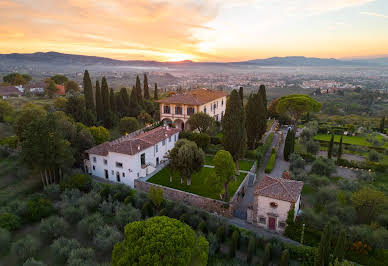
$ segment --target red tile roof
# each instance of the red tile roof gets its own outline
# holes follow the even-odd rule
[[[138,153],[146,149],[181,131],[177,128],[158,127],[147,132],[142,133],[137,136],[124,136],[116,140],[98,145],[86,151],[86,153],[104,156],[107,156],[109,152],[121,153],[122,154],[133,155]]]
[[[17,95],[17,96],[21,95],[21,92],[14,86],[0,86],[0,96],[10,96]]]
[[[58,89],[56,93],[58,95],[65,95],[65,87],[62,85],[60,85],[56,84],[56,88]]]
[[[203,89],[198,89],[192,90],[186,93],[173,95],[169,97],[163,98],[157,101],[157,102],[167,104],[178,104],[197,105],[201,105],[207,103],[225,96],[227,96],[227,92],[213,90],[202,88]]]
[[[298,199],[300,195],[304,183],[301,181],[292,180],[280,178],[276,178],[268,176],[265,176],[260,182],[255,191],[255,195],[258,195],[295,203]]]

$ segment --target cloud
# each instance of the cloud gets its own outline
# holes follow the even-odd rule
[[[369,12],[359,12],[362,14],[370,16],[379,17],[388,19],[388,15],[380,14],[381,13]]]

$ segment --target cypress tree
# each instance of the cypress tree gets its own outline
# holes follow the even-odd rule
[[[95,96],[96,100],[95,99],[96,104],[96,108],[97,118],[98,120],[102,120],[103,118],[104,109],[102,99],[101,90],[98,79],[96,82]]]
[[[105,75],[102,79],[101,89],[102,99],[103,104],[104,112],[106,112],[110,111],[110,99],[109,90],[106,78],[105,79]]]
[[[249,123],[246,123],[246,127],[248,147],[252,150],[256,148],[261,139],[262,135],[266,132],[266,119],[264,103],[263,103],[261,95],[257,93],[249,96],[247,104],[245,108],[246,117],[246,121],[249,121]]]
[[[88,70],[85,70],[83,78],[83,84],[85,99],[85,103],[86,109],[92,111],[94,114],[95,110],[94,101],[92,83],[89,74]]]
[[[283,250],[281,257],[281,264],[279,265],[284,266],[288,266],[289,264],[289,253],[287,249]]]
[[[340,232],[334,251],[334,258],[338,258],[339,261],[342,261],[344,257],[345,251],[346,242],[346,238],[345,231],[342,229]]]
[[[262,98],[265,108],[266,111],[267,109],[267,101],[266,90],[265,85],[260,85],[259,89],[259,93]]]
[[[332,133],[328,148],[328,158],[331,159],[332,157],[332,153],[334,142],[334,134]]]
[[[157,83],[155,83],[154,94],[154,100],[158,100],[158,92]]]
[[[254,252],[256,248],[256,241],[254,237],[252,236],[250,236],[248,244],[248,248],[247,261],[249,263],[251,263]]]
[[[289,159],[289,157],[291,153],[292,145],[292,130],[288,129],[288,130],[285,142],[283,153],[284,158],[287,162]]]
[[[148,78],[146,74],[144,74],[144,97],[145,99],[149,99],[150,98],[149,91],[148,82]]]
[[[342,148],[343,144],[342,145],[343,141],[343,136],[341,136],[340,141],[338,148],[337,156],[337,160],[338,162],[341,158],[343,151],[343,146]]]
[[[120,117],[124,116],[126,114],[126,110],[125,105],[122,98],[121,91],[120,92],[115,94],[114,97],[115,95],[116,112],[118,112]],[[129,102],[129,99],[128,100]]]
[[[137,99],[137,103],[140,105],[143,105],[143,100],[141,88],[141,85],[140,80],[138,75],[136,78],[136,83],[135,90]]]
[[[239,89],[239,94],[241,99],[241,103],[243,104],[243,100],[244,96],[243,88],[242,85]]]
[[[271,260],[271,248],[272,248],[270,243],[267,243],[265,247],[263,261],[263,266],[265,266],[269,265],[269,264]]]
[[[314,266],[325,266],[329,264],[329,259],[331,247],[331,243],[332,233],[331,225],[330,223],[325,226],[325,227],[323,232],[321,236],[321,240],[319,245],[317,254],[316,254]]]
[[[134,89],[133,87],[130,97],[128,112],[128,115],[132,117],[137,117],[140,113],[140,109],[139,105],[137,101],[137,96],[135,87]]]
[[[245,115],[239,94],[236,90],[233,90],[226,104],[225,114],[222,121],[223,135],[223,143],[225,150],[229,151],[236,163],[236,172],[239,176],[239,171],[238,162],[239,158],[244,155],[246,146],[246,138],[245,119]]]
[[[295,140],[296,134],[295,132],[297,131],[292,130],[291,133],[291,145],[290,154],[294,153],[295,149]]]
[[[110,105],[111,109],[113,112],[117,112],[117,108],[115,107],[117,107],[115,101],[115,95],[113,90],[111,87],[110,92]]]
[[[128,92],[126,88],[121,88],[120,93],[121,98],[123,103],[125,106],[129,106],[130,100],[130,98]]]
[[[384,115],[381,119],[380,124],[380,132],[383,133],[384,133],[385,125],[385,117]]]

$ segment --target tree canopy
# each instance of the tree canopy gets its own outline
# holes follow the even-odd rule
[[[3,81],[12,85],[23,85],[30,81],[32,79],[31,76],[27,75],[28,74],[11,73],[3,77]]]
[[[188,120],[189,125],[191,130],[196,130],[196,129],[201,133],[208,133],[209,130],[214,126],[215,122],[214,118],[202,112],[192,114]]]
[[[52,76],[50,79],[54,81],[57,85],[58,84],[64,85],[66,81],[67,83],[68,79],[66,76],[57,74],[57,75]]]
[[[123,117],[120,121],[120,132],[121,134],[130,133],[134,131],[135,131],[140,128],[140,127],[139,123],[137,119],[133,117]]]
[[[248,147],[252,150],[256,148],[266,130],[266,119],[267,115],[266,112],[266,108],[264,104],[262,95],[259,93],[254,93],[249,96],[248,101],[245,108],[246,120],[250,123],[246,123],[246,127],[247,139]]]
[[[97,144],[97,145],[105,142],[109,140],[110,139],[110,135],[109,131],[105,128],[101,126],[95,127],[97,126],[93,126],[89,128],[90,132],[92,135],[94,139],[95,144]]]
[[[78,83],[74,82],[76,81],[70,80],[66,82],[65,83],[65,91],[66,93],[71,92],[79,92],[80,89]]]
[[[85,97],[85,103],[86,109],[91,111],[94,112],[95,110],[94,101],[92,83],[89,74],[88,70],[85,70],[83,80],[83,86]]]
[[[220,180],[224,185],[224,199],[227,199],[229,195],[228,194],[228,185],[230,181],[232,181],[236,173],[236,170],[235,165],[233,159],[231,155],[228,151],[223,150],[219,150],[216,154],[213,160],[216,174],[220,179]]]
[[[209,245],[206,239],[202,236],[196,236],[195,232],[187,225],[177,220],[163,216],[157,216],[144,221],[139,221],[133,222],[125,226],[125,236],[123,241],[117,243],[114,247],[111,262],[113,266],[138,265],[191,265],[195,263],[197,265],[206,265],[207,263]]]

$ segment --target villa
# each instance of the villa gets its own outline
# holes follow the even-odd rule
[[[145,177],[154,172],[159,164],[167,160],[166,156],[178,140],[180,129],[163,126],[147,131],[146,128],[137,131],[113,141],[100,144],[86,151],[90,159],[85,160],[85,168],[89,174],[115,182],[125,184],[134,188],[134,180],[138,178]]]
[[[187,121],[192,114],[200,112],[206,113],[213,117],[217,121],[221,121],[225,113],[227,92],[212,90],[203,88],[189,91],[181,94],[177,94],[158,100],[160,107],[160,120],[172,123],[177,127],[183,130],[188,128]]]

